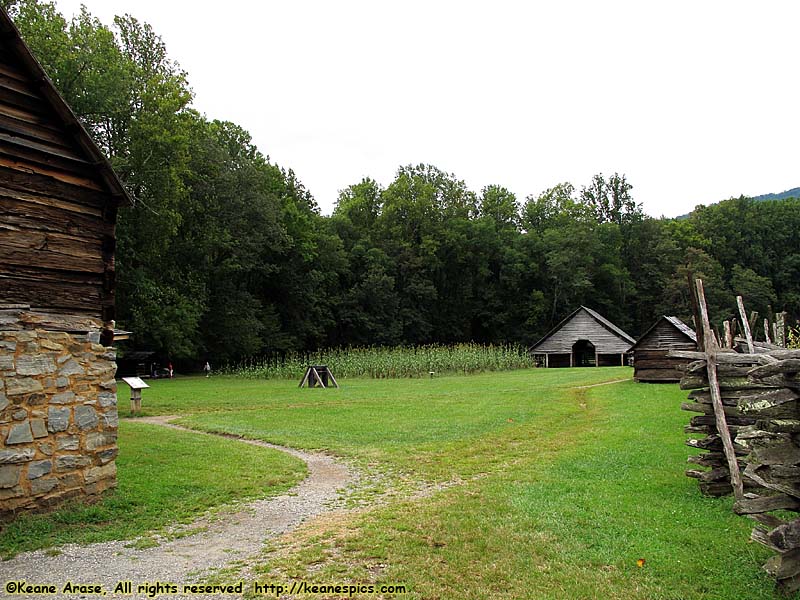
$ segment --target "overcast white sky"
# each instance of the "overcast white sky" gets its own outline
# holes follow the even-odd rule
[[[233,0],[208,4],[185,0],[56,0],[59,10],[69,18],[83,4],[107,25],[115,14],[128,13],[151,24],[165,42],[170,56],[186,70],[195,95],[194,106],[209,118],[233,121],[248,130],[261,151],[283,167],[292,168],[328,214],[340,190],[369,176],[387,186],[401,164],[430,163],[463,179],[476,193],[489,184],[504,185],[521,200],[565,180],[581,188],[596,173],[625,173],[636,197],[650,216],[678,216],[695,207],[734,196],[779,192],[799,186],[800,121],[797,35],[800,1],[679,0],[670,2],[615,1],[471,1]]]

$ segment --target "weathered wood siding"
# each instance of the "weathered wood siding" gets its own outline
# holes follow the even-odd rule
[[[588,340],[594,345],[597,352],[601,354],[616,354],[628,352],[632,344],[619,336],[602,325],[584,310],[580,310],[556,332],[535,347],[534,352],[539,353],[571,353],[574,344],[579,340]]]
[[[106,320],[113,318],[115,271],[114,266],[116,203],[91,156],[77,143],[72,128],[57,112],[43,90],[50,82],[34,80],[34,75],[20,61],[10,40],[4,37],[0,42],[0,303],[25,303],[35,310],[87,315]]]
[[[634,379],[638,381],[667,382],[679,382],[683,374],[680,369],[690,361],[686,359],[669,358],[667,355],[670,350],[696,350],[696,343],[690,339],[667,320],[662,318],[637,344],[633,350],[634,360]]]

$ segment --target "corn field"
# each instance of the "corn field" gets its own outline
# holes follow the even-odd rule
[[[336,378],[403,378],[426,377],[432,372],[436,375],[455,374],[469,374],[490,371],[510,370],[530,367],[533,363],[523,347],[517,345],[499,346],[469,343],[449,346],[431,345],[412,347],[392,347],[342,348],[325,350],[309,353],[296,353],[277,358],[250,361],[225,369],[226,374],[247,378],[280,379],[301,379],[308,365],[328,365]]]

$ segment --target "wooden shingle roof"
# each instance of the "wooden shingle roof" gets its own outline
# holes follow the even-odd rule
[[[656,328],[661,322],[667,322],[690,341],[696,343],[697,339],[696,332],[677,317],[664,315],[660,318],[644,333],[640,337],[631,349],[632,351],[647,341],[648,337]]]

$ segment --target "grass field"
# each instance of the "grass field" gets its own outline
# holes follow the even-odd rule
[[[202,378],[155,382],[142,403],[146,414],[180,414],[182,423],[199,429],[231,433],[307,449],[323,449],[347,458],[363,469],[388,475],[404,492],[370,507],[330,516],[272,544],[253,573],[265,581],[290,578],[322,583],[404,584],[411,591],[403,597],[432,599],[481,598],[773,598],[772,582],[759,570],[769,552],[747,541],[752,523],[731,513],[731,500],[701,498],[695,482],[683,476],[688,452],[682,430],[689,417],[678,409],[686,394],[674,386],[635,384],[630,381],[588,388],[581,387],[630,377],[631,369],[621,368],[528,370],[457,377],[396,380],[346,380],[340,390],[298,389],[295,382]],[[120,481],[135,461],[124,461],[124,437],[120,461]],[[122,432],[145,427],[124,419]],[[66,529],[55,540],[74,535]]]

